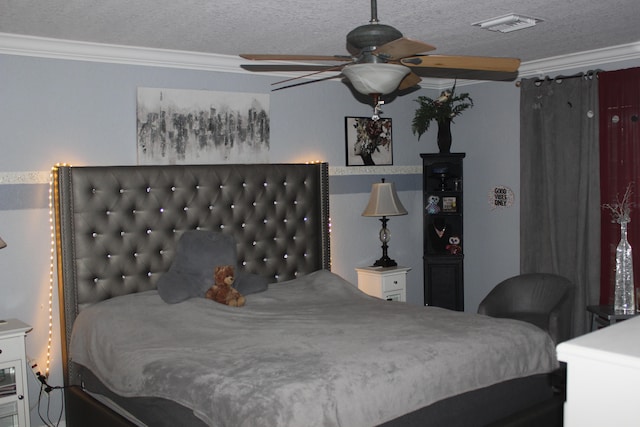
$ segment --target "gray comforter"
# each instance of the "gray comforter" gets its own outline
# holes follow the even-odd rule
[[[294,281],[272,284],[266,292],[248,295],[246,307],[232,308],[199,297],[172,305],[165,304],[155,291],[113,298],[83,310],[75,323],[70,348],[72,360],[89,368],[113,391],[124,396],[151,396],[171,399],[193,409],[195,414],[212,426],[280,427],[291,426],[372,426],[392,419],[447,397],[518,377],[548,372],[557,367],[555,348],[549,336],[534,326],[521,322],[379,300],[362,293],[350,283],[327,271],[317,271]]]

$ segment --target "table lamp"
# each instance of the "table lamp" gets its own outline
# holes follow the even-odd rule
[[[373,217],[381,217],[382,227],[379,234],[380,241],[382,242],[382,257],[375,262],[373,266],[384,267],[392,267],[398,264],[388,256],[388,245],[391,235],[387,227],[388,216],[394,216],[405,215],[408,213],[400,201],[397,194],[393,183],[387,182],[383,178],[381,183],[373,183],[368,204],[362,214],[362,216]]]

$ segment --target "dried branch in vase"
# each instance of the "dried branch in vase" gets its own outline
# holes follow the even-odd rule
[[[619,224],[623,223],[627,223],[631,221],[630,217],[631,209],[634,204],[631,200],[633,194],[632,190],[633,182],[630,182],[627,186],[622,200],[620,202],[619,196],[616,196],[616,202],[609,204],[603,204],[602,208],[611,211],[612,221]]]

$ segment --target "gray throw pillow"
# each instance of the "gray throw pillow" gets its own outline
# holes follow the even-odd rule
[[[178,241],[175,256],[171,266],[168,271],[161,276],[157,284],[158,293],[164,301],[171,304],[180,302],[193,297],[203,297],[206,292],[214,283],[214,270],[216,266],[229,265],[236,267],[237,258],[235,241],[232,236],[218,232],[199,230],[185,231]]]
[[[237,289],[241,294],[245,296],[251,294],[261,292],[267,290],[269,281],[265,278],[261,276],[255,274],[239,271],[241,272],[236,271],[236,278],[233,287]]]

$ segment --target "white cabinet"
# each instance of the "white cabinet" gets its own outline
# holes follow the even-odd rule
[[[636,411],[638,403],[638,386],[640,382],[640,317],[633,318],[559,344],[557,350],[559,360],[567,362],[567,398],[564,408],[564,427],[605,426],[628,427],[640,425],[640,417]]]
[[[381,267],[368,267],[356,268],[358,276],[358,288],[368,294],[385,300],[406,302],[406,276],[410,268],[397,266],[385,268]]]
[[[0,427],[30,427],[28,396],[26,372],[27,367],[25,343],[26,333],[31,330],[30,326],[18,320],[11,319],[7,320],[0,320]]]

